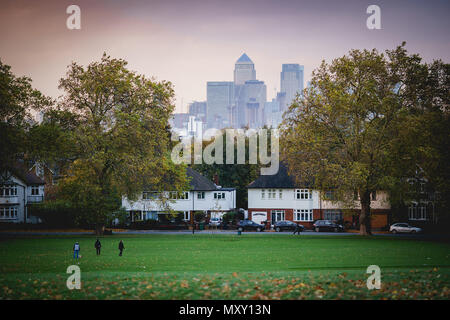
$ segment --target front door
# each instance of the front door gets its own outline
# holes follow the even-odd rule
[[[273,226],[277,221],[279,221],[285,220],[285,215],[284,210],[272,210],[271,215],[271,221]]]

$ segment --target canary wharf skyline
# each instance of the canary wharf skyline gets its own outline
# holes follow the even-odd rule
[[[448,15],[450,6],[448,1],[311,1],[201,1],[133,1],[2,1],[2,10],[0,14],[0,57],[17,74],[31,77],[36,88],[55,98],[62,93],[58,90],[58,80],[64,75],[67,65],[74,61],[85,65],[100,58],[103,52],[128,61],[130,69],[157,79],[171,81],[175,88],[177,112],[186,111],[187,104],[195,100],[206,100],[206,81],[232,81],[235,61],[245,52],[255,64],[256,79],[266,82],[267,88],[267,100],[271,100],[280,88],[280,74],[282,64],[297,63],[304,66],[305,84],[310,80],[311,73],[320,63],[322,59],[329,61],[346,53],[351,49],[376,48],[381,51],[392,49],[406,40],[408,52],[418,53],[427,61],[440,58],[448,63],[450,48],[449,23]],[[65,9],[72,4],[78,5],[81,10],[81,30],[71,30],[66,27],[67,14]],[[381,10],[381,30],[369,30],[365,24],[369,14],[365,11],[369,5],[378,5]]]

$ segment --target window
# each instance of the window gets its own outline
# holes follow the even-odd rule
[[[427,209],[425,205],[421,204],[419,205],[413,204],[408,207],[408,214],[409,220],[427,220]]]
[[[0,196],[6,197],[17,196],[17,185],[13,184],[8,184],[10,185],[2,185],[0,188]]]
[[[295,216],[294,216],[296,221],[313,221],[313,213],[312,209],[296,209],[294,212]]]
[[[0,219],[17,219],[18,211],[18,207],[16,206],[2,206],[4,207],[0,207]]]
[[[265,189],[262,189],[261,192],[261,199],[265,199]]]
[[[155,200],[160,198],[160,193],[158,192],[143,192],[142,199],[145,200]]]
[[[183,220],[185,221],[189,221],[190,219],[190,212],[188,211],[184,211],[183,214]]]
[[[342,218],[343,216],[341,211],[339,210],[325,210],[324,213],[324,218],[325,220],[338,221],[342,220]]]
[[[214,199],[222,200],[225,199],[225,192],[215,192],[214,195]]]
[[[327,200],[336,200],[336,195],[334,191],[326,191],[324,195],[324,199]]]
[[[39,195],[39,186],[32,186],[31,189],[31,195]]]
[[[189,198],[189,192],[181,192],[171,191],[173,192],[169,192],[169,199],[172,200],[188,200]]]
[[[282,189],[279,189],[279,199],[282,199]]]
[[[376,201],[377,200],[377,196],[376,191],[375,191],[371,193],[371,199],[372,201]]]
[[[202,200],[206,199],[205,198],[205,192],[201,191],[202,192],[197,192],[197,199]]]
[[[295,191],[296,195],[296,199],[299,200],[305,200],[310,199],[312,198],[311,191],[307,189],[296,189]]]
[[[268,189],[268,199],[275,199],[276,197],[276,189]]]
[[[144,214],[144,220],[158,220],[158,216],[157,211],[145,211]]]
[[[179,199],[184,200],[188,200],[189,198],[189,192],[180,192],[179,194],[178,192]]]

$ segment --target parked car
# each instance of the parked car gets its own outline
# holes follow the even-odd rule
[[[300,228],[301,233],[304,229],[304,226],[291,221],[279,221],[275,223],[274,226],[275,231],[279,232],[284,231],[295,231],[297,224]]]
[[[221,224],[221,219],[219,218],[211,218],[209,222],[209,225],[215,227],[219,227]]]
[[[260,232],[264,229],[264,226],[260,224],[254,222],[250,220],[240,220],[237,226],[239,231],[251,230],[255,231]]]
[[[417,227],[412,226],[407,223],[396,223],[390,226],[390,232],[394,233],[418,233],[422,232],[422,229]]]
[[[334,223],[333,221],[329,220],[318,220],[313,223],[313,225],[314,231],[319,232],[323,231],[334,232],[342,232],[344,231],[344,227],[342,225]]]

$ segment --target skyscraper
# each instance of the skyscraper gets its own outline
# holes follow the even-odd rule
[[[207,82],[207,128],[216,128],[220,129],[222,128],[231,126],[231,116],[233,107],[235,102],[234,99],[234,82],[223,81],[219,82]]]
[[[255,69],[254,64],[250,58],[244,53],[243,53],[240,58],[236,61],[235,65],[234,76],[234,81],[235,85],[244,85],[246,81],[251,80],[256,80],[256,73]]]
[[[281,110],[283,113],[292,102],[295,98],[297,94],[302,94],[303,89],[304,73],[304,66],[297,64],[282,64],[281,81],[281,90],[279,91],[286,93],[285,102],[283,105],[280,105]]]
[[[240,105],[244,107],[244,119],[241,118],[240,126],[248,126],[252,128],[262,127],[264,125],[265,117],[264,113],[265,105],[267,97],[267,93],[266,86],[263,81],[253,80],[247,80],[244,85],[242,104]]]

